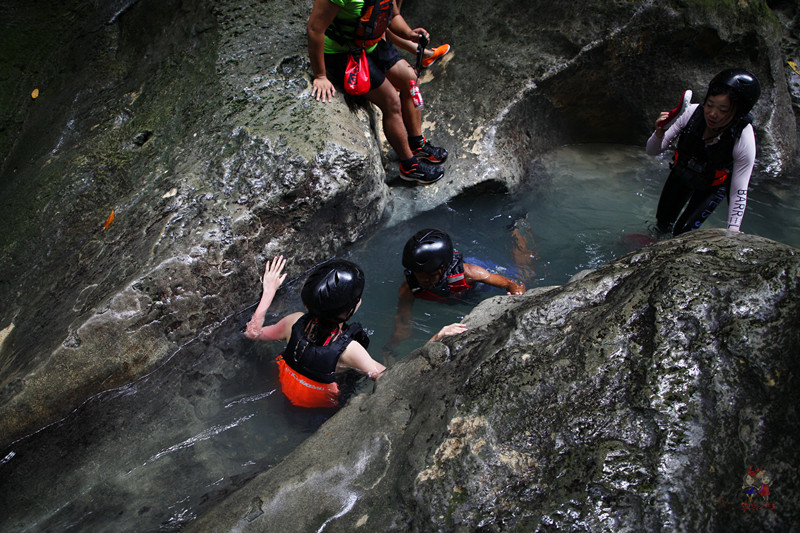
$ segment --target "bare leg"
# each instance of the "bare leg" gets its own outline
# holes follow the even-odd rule
[[[401,104],[401,99],[388,77],[379,87],[366,94],[368,100],[376,105],[381,109],[383,117],[383,129],[387,140],[402,162],[412,158],[413,154],[408,144],[408,136],[404,122],[403,110]],[[407,87],[405,92],[409,93]]]
[[[417,136],[422,135],[421,122],[421,110],[416,108],[411,97],[409,89],[409,80],[419,81],[416,74],[410,64],[404,60],[399,61],[386,72],[387,78],[391,83],[399,92],[402,111],[402,118],[404,123],[407,136]]]

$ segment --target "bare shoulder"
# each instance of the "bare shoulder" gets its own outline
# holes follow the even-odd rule
[[[279,331],[280,339],[288,341],[291,335],[292,328],[297,321],[302,317],[304,313],[300,312],[296,312],[286,316],[277,323],[276,326]]]
[[[474,281],[485,282],[490,275],[489,271],[482,267],[477,265],[467,263],[463,263],[464,273],[468,281]]]

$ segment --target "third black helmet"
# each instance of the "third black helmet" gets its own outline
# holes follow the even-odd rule
[[[750,72],[744,69],[728,69],[721,72],[714,77],[709,84],[707,96],[711,94],[719,94],[727,88],[734,93],[734,103],[737,115],[745,115],[752,109],[760,96],[761,88],[758,79]]]

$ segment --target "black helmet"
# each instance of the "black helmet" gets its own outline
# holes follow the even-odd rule
[[[736,111],[737,115],[745,115],[751,110],[759,98],[761,90],[759,80],[750,72],[743,69],[727,69],[716,75],[710,82],[706,98],[710,95],[714,95],[724,93],[733,93],[732,102],[736,107]]]
[[[354,263],[344,260],[330,260],[314,268],[305,282],[301,291],[301,297],[304,304],[310,313],[319,318],[340,321],[347,320],[353,313],[362,294],[365,283],[365,277],[361,268]]]
[[[428,228],[418,231],[412,238],[408,240],[404,248],[402,259],[403,266],[413,272],[434,272],[443,266],[447,266],[451,262],[454,250],[450,237],[441,230]]]

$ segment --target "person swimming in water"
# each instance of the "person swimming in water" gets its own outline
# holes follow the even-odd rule
[[[519,295],[525,292],[525,285],[495,273],[490,272],[481,266],[465,263],[460,252],[455,251],[450,237],[446,232],[433,228],[426,228],[415,233],[405,244],[402,257],[402,263],[405,268],[405,280],[399,289],[394,331],[386,347],[390,350],[411,335],[412,309],[414,301],[418,298],[441,302],[447,302],[454,298],[458,298],[474,287],[478,282],[503,289],[509,294]]]
[[[338,407],[340,396],[337,376],[350,368],[376,381],[386,367],[373,359],[368,352],[369,338],[359,323],[347,324],[360,305],[365,282],[364,273],[357,264],[343,260],[330,260],[312,269],[300,293],[307,312],[292,313],[269,327],[263,325],[266,313],[276,292],[287,276],[283,272],[286,262],[282,255],[267,263],[262,283],[263,291],[261,299],[251,319],[246,326],[245,335],[252,340],[281,340],[287,342],[286,348],[277,359],[282,391],[293,405],[304,407]]]
[[[359,308],[365,284],[365,274],[357,264],[345,260],[333,259],[316,266],[309,274],[301,290],[301,298],[307,312],[298,312],[285,316],[275,324],[264,326],[265,316],[278,289],[286,278],[284,271],[286,261],[281,255],[267,262],[262,282],[263,290],[259,303],[245,329],[245,337],[260,341],[286,341],[287,345],[282,354],[277,357],[281,389],[293,406],[315,408],[335,408],[341,404],[340,378],[346,371],[355,371],[375,381],[379,379],[386,367],[372,358],[368,352],[369,337],[360,324],[347,322]],[[442,328],[431,340],[435,340],[464,330],[454,324]]]

